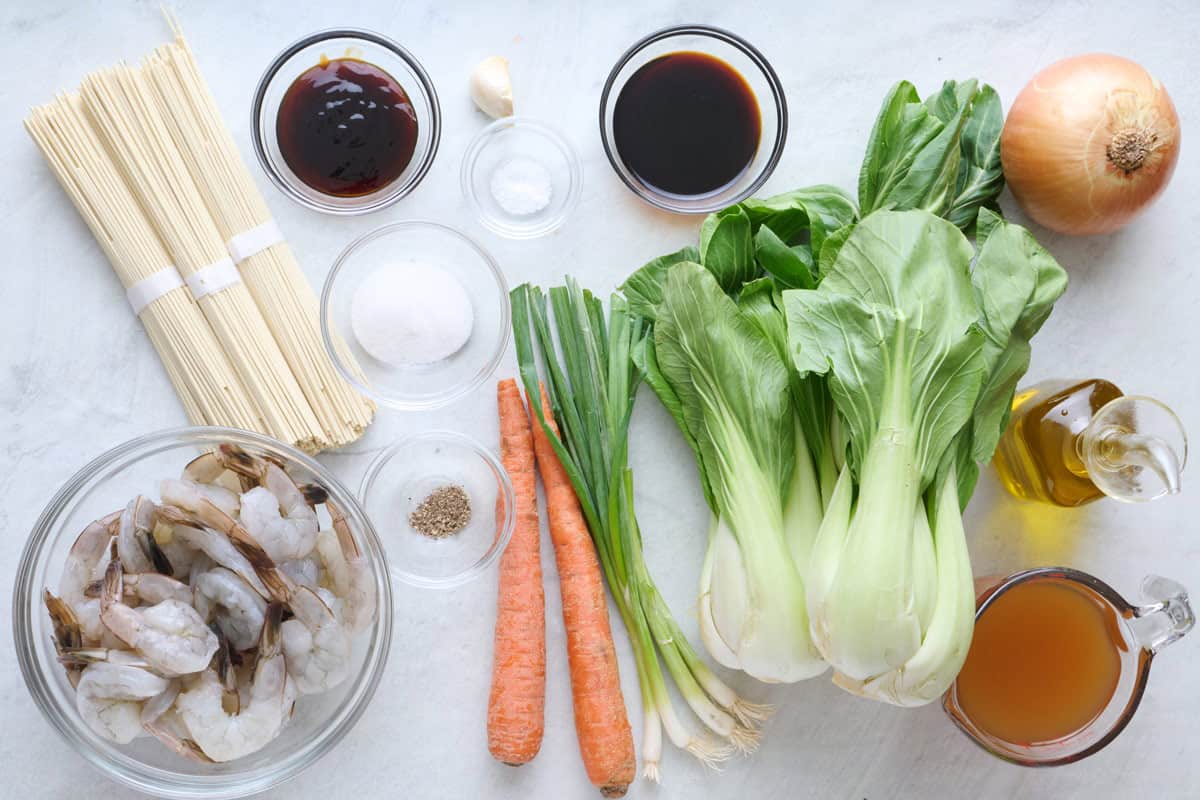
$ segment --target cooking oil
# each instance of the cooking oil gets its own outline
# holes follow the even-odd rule
[[[1131,502],[1151,500],[1179,490],[1179,476],[1186,459],[1186,437],[1177,417],[1164,405],[1149,397],[1125,396],[1119,388],[1105,379],[1047,381],[1019,390],[1014,397],[1010,423],[997,448],[993,463],[1004,486],[1018,497],[1074,508],[1106,496]]]

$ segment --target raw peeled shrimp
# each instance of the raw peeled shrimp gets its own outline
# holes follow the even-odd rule
[[[169,563],[154,539],[153,534],[156,512],[155,504],[143,495],[138,495],[129,503],[121,514],[117,534],[117,553],[121,560],[125,570],[130,573],[171,572]]]
[[[120,648],[126,644],[115,636],[104,624],[101,618],[101,598],[91,598],[80,603],[74,608],[83,632],[84,644],[88,646],[97,646],[109,648]]]
[[[285,604],[295,616],[283,624],[283,646],[287,661],[287,669],[301,694],[322,692],[339,684],[348,675],[350,644],[348,633],[328,606],[315,591],[297,584],[280,569],[244,526],[198,494],[173,494],[171,502],[179,504],[186,512],[194,515],[205,526],[225,535],[247,560],[268,590],[268,598]],[[172,481],[164,481],[161,490],[165,500]]]
[[[218,566],[207,554],[202,551],[197,551],[197,555],[193,562],[187,582],[194,587],[195,581],[204,573]]]
[[[115,511],[86,526],[74,542],[67,556],[59,582],[59,597],[72,608],[85,640],[92,643],[100,643],[105,638],[106,630],[99,620],[99,601],[85,597],[86,588],[95,574],[114,535],[123,511]]]
[[[242,506],[240,520],[274,561],[278,563],[303,558],[313,550],[318,532],[318,523],[313,504],[326,500],[324,490],[315,486],[300,488],[284,469],[272,461],[249,453],[231,445],[221,445],[215,457],[228,468],[257,482],[257,486],[246,491],[241,497]]]
[[[318,527],[316,514],[296,485],[277,467],[270,465],[267,485],[253,488],[241,496],[241,522],[276,563],[304,558],[311,552],[316,542]]]
[[[192,565],[199,552],[174,536],[174,527],[160,519],[155,529],[154,537],[159,548],[172,567],[172,576],[182,581],[186,581],[191,571]]]
[[[180,680],[176,678],[168,681],[167,688],[159,694],[147,700],[141,709],[140,720],[144,727],[151,725],[160,720],[173,705],[181,690]]]
[[[340,684],[348,675],[350,655],[350,641],[347,633],[328,604],[313,590],[288,582],[289,588],[276,597],[285,599],[294,616],[282,624],[283,649],[286,656],[288,673],[295,682],[296,688],[303,695],[323,692]]]
[[[204,508],[209,515],[215,514],[226,519],[232,519],[184,481],[166,480],[159,486],[164,503],[170,503],[159,508],[159,515],[174,525],[174,536],[182,542],[202,552],[213,562],[232,571],[245,581],[263,597],[267,597],[269,593],[248,561],[222,532],[195,513],[191,508]]]
[[[162,694],[169,686],[168,680],[147,670],[132,666],[107,663],[95,663],[85,668],[76,688],[76,707],[83,719],[95,733],[109,740],[122,744],[130,742],[143,731],[141,720],[142,702]]]
[[[266,601],[235,573],[222,567],[217,567],[198,576],[194,583],[194,599],[196,610],[208,622],[214,622],[225,635],[235,650],[242,651],[252,649],[260,637],[267,605]]]
[[[226,467],[215,451],[209,451],[194,459],[186,465],[182,473],[183,479],[202,484],[217,486],[228,490],[235,494],[240,494],[242,487],[240,477]]]
[[[171,481],[186,486],[188,491],[197,493],[211,502],[224,513],[234,518],[238,517],[240,513],[240,499],[239,494],[221,486],[202,483],[185,479]],[[167,498],[163,497],[163,503],[170,502]]]
[[[333,594],[341,600],[341,622],[352,634],[364,630],[374,618],[376,610],[376,584],[373,576],[344,515],[338,506],[328,501],[326,505],[332,520],[332,530],[323,531],[318,535],[317,551],[325,570],[326,579]]]
[[[121,518],[123,511],[115,511],[87,525],[74,542],[67,556],[59,584],[59,593],[63,600],[72,605],[84,599],[85,588],[91,580],[114,534],[114,526]]]
[[[171,567],[171,575],[184,580],[190,574],[192,563],[198,553],[197,549],[184,539],[177,537],[174,526],[170,520],[165,518],[161,510],[157,510],[155,523],[152,533],[153,543]],[[238,494],[220,486],[212,486],[189,481],[185,481],[189,488],[203,495],[228,514],[236,517],[240,509],[240,499]],[[126,572],[131,571],[126,564]]]
[[[184,726],[174,708],[174,704],[182,688],[180,679],[176,678],[170,681],[166,690],[144,702],[140,715],[140,721],[144,730],[176,753],[188,759],[202,763],[214,763],[204,753],[196,743],[183,732]]]
[[[170,599],[190,604],[193,600],[193,589],[188,584],[169,576],[153,572],[128,574],[123,572],[123,601],[127,602],[131,600],[141,604],[152,605]],[[85,588],[85,594],[89,597],[98,597],[102,595],[104,584],[104,579],[93,581]]]
[[[101,599],[101,620],[116,636],[136,650],[154,667],[168,674],[181,675],[205,669],[218,647],[217,637],[191,605],[171,599],[146,607],[135,609],[123,603],[123,574],[120,560],[111,561],[106,571],[104,590]]]
[[[298,584],[314,589],[319,588],[321,577],[321,567],[316,558],[311,555],[303,559],[288,561],[278,564],[279,568]]]
[[[218,762],[225,762],[251,754],[266,746],[277,734],[286,720],[290,706],[287,696],[286,686],[288,674],[281,646],[281,628],[282,606],[276,603],[268,607],[259,643],[258,657],[245,700],[237,714],[227,714],[223,704],[226,689],[214,669],[207,669],[197,677],[188,679],[187,686],[175,701],[177,710],[191,737],[207,757]]]

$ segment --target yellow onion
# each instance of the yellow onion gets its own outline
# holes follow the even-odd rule
[[[1178,115],[1164,87],[1139,64],[1117,56],[1091,53],[1062,60],[1041,71],[1018,95],[1006,119],[1001,138],[1001,156],[1005,179],[1023,210],[1038,223],[1065,234],[1094,234],[1110,232],[1128,223],[1162,192],[1174,170],[1179,152],[1180,130]]]

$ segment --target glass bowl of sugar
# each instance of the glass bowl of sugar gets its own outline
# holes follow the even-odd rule
[[[386,406],[401,410],[424,410],[442,407],[468,394],[492,375],[506,349],[510,333],[510,306],[508,285],[495,259],[483,247],[462,232],[441,223],[415,220],[387,224],[352,241],[338,257],[323,286],[320,303],[320,321],[325,346],[340,373],[365,395]]]
[[[562,225],[577,205],[582,187],[582,171],[578,157],[569,142],[549,125],[528,117],[516,116],[496,120],[481,131],[466,149],[460,175],[463,193],[482,224],[491,231],[509,238],[528,239],[546,235]]]

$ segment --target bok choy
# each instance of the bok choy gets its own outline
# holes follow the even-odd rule
[[[827,669],[810,638],[804,586],[798,561],[806,559],[820,519],[821,494],[815,466],[797,415],[791,374],[784,351],[784,327],[765,284],[745,289],[737,302],[727,296],[711,273],[697,263],[679,262],[667,271],[657,311],[652,349],[646,350],[648,369],[693,446],[713,515],[701,581],[700,608],[702,637],[710,653],[723,665],[738,668],[764,681],[789,682],[811,677]]]
[[[947,83],[923,100],[909,82],[898,82],[886,96],[866,146],[855,199],[835,187],[819,185],[740,203],[705,219],[698,245],[651,260],[621,286],[630,312],[643,318],[650,332],[632,349],[635,361],[693,449],[712,520],[702,571],[699,606],[703,641],[717,661],[765,680],[799,680],[833,665],[837,684],[866,696],[908,706],[930,701],[943,691],[962,665],[973,627],[972,579],[961,516],[982,462],[988,460],[1006,423],[1013,392],[1029,361],[1029,343],[1065,287],[1065,273],[1028,233],[993,213],[1003,181],[998,147],[1004,117],[994,89],[973,80]]]
[[[989,458],[1004,427],[1015,385],[1029,363],[1029,341],[1066,287],[1066,274],[1026,231],[983,209],[979,215],[978,256],[972,271],[973,247],[954,225],[925,211],[875,212],[856,225],[817,289],[783,292],[793,361],[801,374],[828,374],[828,389],[850,441],[847,459],[813,547],[806,577],[814,642],[836,671],[839,685],[903,706],[928,702],[946,690],[966,658],[974,617],[972,581],[960,511],[973,489],[978,462]]]

